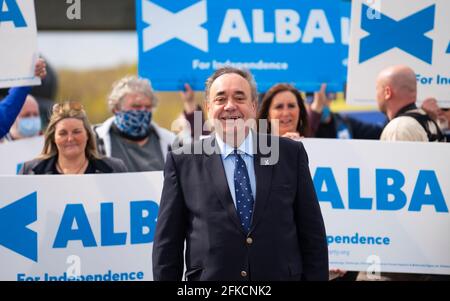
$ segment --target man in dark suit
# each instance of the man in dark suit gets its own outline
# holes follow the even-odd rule
[[[258,135],[251,129],[248,121],[255,120],[257,105],[256,85],[250,73],[230,67],[219,69],[206,82],[206,107],[209,118],[214,124],[215,132],[211,137],[168,154],[165,169],[165,178],[153,247],[153,272],[155,280],[181,280],[183,273],[183,251],[185,246],[186,280],[328,280],[328,254],[324,224],[308,167],[307,155],[302,144],[288,139]],[[262,154],[260,144],[264,139],[269,142],[271,154],[270,160]]]

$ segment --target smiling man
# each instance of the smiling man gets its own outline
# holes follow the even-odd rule
[[[310,174],[305,150],[302,144],[286,138],[269,137],[273,152],[279,152],[278,161],[273,164],[266,164],[258,144],[268,136],[259,135],[252,130],[257,108],[257,95],[255,81],[250,73],[229,66],[216,71],[206,82],[206,109],[215,131],[211,137],[168,154],[165,167],[165,177],[153,248],[153,272],[155,280],[182,280],[184,262],[186,266],[185,278],[191,280],[328,280],[328,254],[324,224]],[[215,151],[211,153],[191,154],[198,144],[205,146],[212,145]],[[183,258],[183,250],[186,245],[185,262]]]

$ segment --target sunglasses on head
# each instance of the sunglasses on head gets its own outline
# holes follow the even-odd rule
[[[69,111],[73,110],[76,111],[81,111],[85,108],[83,106],[80,102],[74,101],[68,101],[70,102],[59,103],[55,104],[52,109],[53,112],[58,112]]]

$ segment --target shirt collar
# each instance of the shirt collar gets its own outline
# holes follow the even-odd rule
[[[401,108],[395,115],[395,117],[397,117],[402,114],[407,112],[408,111],[417,109],[417,107],[415,103],[410,103],[412,104],[409,104]]]
[[[246,154],[250,156],[251,157],[253,157],[254,152],[253,151],[254,147],[253,142],[253,131],[249,129],[249,133],[247,136],[241,144],[237,149],[239,154]],[[235,149],[229,145],[224,142],[220,136],[216,133],[215,136],[220,152],[223,156],[225,158],[226,158],[232,153],[233,153]]]

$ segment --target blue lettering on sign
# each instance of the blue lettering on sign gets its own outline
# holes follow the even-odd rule
[[[20,9],[16,1],[17,0],[0,0],[0,23],[5,22],[13,22],[15,27],[26,27],[27,25]],[[3,11],[5,7],[6,5],[7,10]]]
[[[337,185],[331,168],[317,168],[314,176],[313,181],[318,199],[321,201],[326,201],[331,203],[333,209],[345,209],[344,204]],[[327,190],[322,190],[323,185],[326,185]]]
[[[348,168],[348,189],[349,205],[349,209],[357,209],[368,210],[372,209],[372,198],[362,197],[360,195],[360,173],[359,169],[355,168]]]
[[[89,223],[89,221],[83,206],[82,204],[68,204],[65,208],[56,236],[53,246],[53,248],[66,248],[69,241],[80,240],[84,247],[93,247],[97,246],[95,238]],[[78,229],[71,229],[75,221]]]
[[[37,220],[37,193],[34,192],[0,209],[0,245],[17,253],[33,261],[37,262],[38,258],[37,237],[37,233],[27,228],[27,226]]]
[[[130,209],[130,232],[131,244],[139,244],[148,243],[152,242],[154,237],[156,225],[156,221],[158,213],[158,206],[155,202],[151,201],[140,201],[138,202],[131,202]],[[148,212],[146,217],[143,216],[143,212]],[[148,233],[144,233],[143,229],[148,229]]]
[[[125,245],[127,233],[114,233],[114,218],[113,203],[102,203],[101,206],[101,237],[102,246]]]
[[[377,207],[378,210],[398,210],[404,207],[407,201],[406,195],[401,189],[405,183],[405,178],[402,173],[397,170],[389,169],[376,169],[376,185]],[[389,195],[395,196],[393,200],[389,202]],[[389,180],[391,180],[393,184],[389,184]]]
[[[448,47],[446,53],[449,54],[450,54],[450,43],[449,41]]]
[[[25,162],[20,162],[22,163],[18,163],[16,167],[16,174],[19,174],[20,170],[21,170],[24,163]]]
[[[375,174],[376,196],[376,210],[383,210],[390,211],[401,210],[407,206],[407,197],[405,193],[402,189],[405,183],[405,177],[400,171],[392,169],[376,169]],[[412,212],[417,211],[421,211],[424,205],[433,206],[436,212],[448,213],[449,211],[437,177],[435,172],[430,170],[420,170],[416,181],[409,205],[407,210]],[[332,209],[344,209],[345,207],[337,184],[331,168],[327,167],[318,167],[315,172],[313,180],[317,196],[320,202],[330,202]],[[360,190],[360,170],[356,168],[348,168],[348,209],[370,210],[373,209],[373,198],[367,197],[361,197]]]
[[[417,181],[412,196],[410,205],[408,211],[420,211],[423,205],[434,205],[437,212],[448,212],[448,208],[441,190],[438,180],[434,171],[426,170],[420,170]],[[430,194],[426,194],[426,188],[429,187]]]
[[[255,76],[262,92],[277,82],[289,82],[306,91],[317,91],[321,83],[326,82],[330,91],[341,91],[346,77],[346,66],[343,65],[348,53],[350,3],[345,1],[319,0],[304,0],[300,1],[282,0],[261,0],[257,1],[239,0],[180,0],[176,1],[164,0],[136,0],[136,22],[139,46],[139,75],[150,79],[157,90],[179,90],[184,82],[189,82],[194,90],[203,90],[205,79],[218,68],[227,65],[249,69]]]
[[[83,205],[81,204],[69,204],[65,208],[53,246],[53,248],[66,248],[69,241],[81,241],[84,247],[96,247],[97,243]],[[158,210],[158,205],[153,201],[134,201],[130,202],[130,244],[140,244],[152,242],[153,240]],[[100,246],[126,245],[127,233],[123,232],[116,233],[114,229],[114,203],[102,203],[100,207]],[[76,230],[72,227],[75,222],[77,226]],[[143,230],[148,229],[147,233]]]
[[[359,63],[364,62],[376,56],[396,47],[431,65],[432,63],[433,40],[424,35],[434,28],[435,9],[435,5],[430,6],[420,11],[401,20],[397,21],[379,12],[380,18],[373,18],[369,12],[371,8],[363,3],[361,17],[361,28],[369,33],[369,35],[360,40],[360,50]]]

